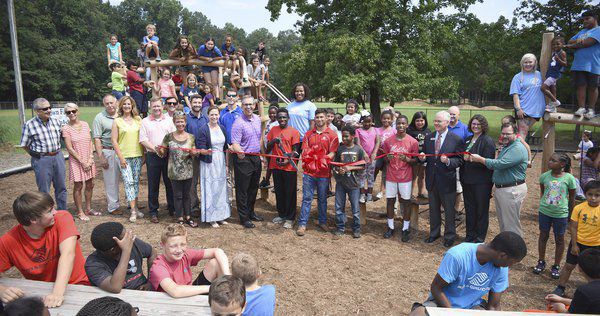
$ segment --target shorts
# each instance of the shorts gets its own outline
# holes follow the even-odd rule
[[[572,78],[573,82],[576,87],[585,86],[596,87],[599,85],[600,79],[600,75],[591,73],[586,71],[571,71]]]
[[[375,163],[368,163],[367,165],[366,163],[365,171],[361,173],[360,178],[360,187],[363,188],[366,186],[368,188],[373,188],[374,184],[374,177]]]
[[[541,119],[541,117],[539,118],[532,117],[524,113],[524,119],[528,126],[530,127],[535,124],[535,123]],[[514,117],[518,119],[516,120],[519,121],[517,114],[516,108],[514,111]]]
[[[209,281],[207,279],[204,274],[204,272],[203,270],[193,282],[192,285],[210,285],[213,284]]]
[[[456,192],[457,194],[461,194],[463,191],[462,185],[460,181],[460,175],[459,168],[457,168],[456,171]]]
[[[550,77],[548,77],[544,82],[543,84],[549,87],[554,86],[555,86],[558,80],[558,78]]]
[[[404,200],[409,200],[411,199],[412,189],[412,182],[408,182],[400,183],[396,182],[386,181],[386,197],[389,198],[396,198],[397,195],[400,195],[400,198]]]
[[[568,264],[577,265],[578,261],[578,256],[572,254],[571,251],[572,245],[570,241],[569,244],[567,251],[566,261]],[[588,246],[578,243],[577,244],[579,248],[579,253],[587,249],[599,249],[600,251],[600,245],[596,246]]]
[[[428,298],[425,302],[421,303],[416,302],[412,304],[411,312],[420,307],[438,307],[437,303],[431,294],[430,294]],[[478,305],[472,307],[471,309],[479,309],[486,310],[488,306],[488,304],[486,300],[482,300],[482,302]]]
[[[555,236],[560,236],[565,235],[567,229],[568,223],[568,217],[562,218],[555,218],[539,212],[539,227],[540,231],[549,232],[552,226],[553,232]]]

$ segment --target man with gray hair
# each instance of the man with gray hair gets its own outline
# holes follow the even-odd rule
[[[92,129],[92,134],[94,141],[95,149],[99,159],[99,165],[102,169],[107,202],[107,209],[109,214],[116,215],[122,215],[123,211],[119,209],[119,183],[120,175],[119,162],[113,147],[111,137],[112,131],[112,127],[114,120],[117,116],[117,99],[112,95],[107,93],[102,100],[105,109],[96,115],[93,122]]]
[[[59,210],[67,210],[67,194],[65,182],[65,173],[66,171],[64,157],[60,150],[61,148],[61,129],[62,125],[58,119],[51,117],[51,111],[52,107],[47,99],[42,98],[38,98],[33,101],[32,105],[36,115],[23,125],[20,145],[31,157],[31,165],[34,171],[39,192],[49,193],[51,184],[53,185],[55,193],[55,199]]]
[[[455,218],[456,182],[456,169],[462,165],[463,161],[462,153],[465,149],[465,144],[462,138],[453,133],[449,132],[448,127],[450,120],[450,114],[446,111],[441,111],[436,114],[434,121],[435,132],[427,135],[424,144],[424,152],[420,153],[419,160],[427,162],[426,169],[426,187],[429,193],[430,220],[430,232],[429,237],[424,241],[427,243],[432,243],[441,236],[441,206],[444,207],[445,216],[444,247],[451,247],[454,243],[456,239]]]

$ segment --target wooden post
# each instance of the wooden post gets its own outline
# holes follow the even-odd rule
[[[539,63],[540,69],[541,74],[543,79],[545,79],[546,74],[552,54],[552,50],[551,43],[554,37],[554,32],[548,32],[543,34],[543,38],[541,51]]]
[[[359,213],[360,219],[360,224],[362,225],[366,225],[367,220],[366,219],[367,216],[366,211],[366,203],[359,203],[360,211],[360,215]]]
[[[419,223],[418,225],[419,219],[419,204],[411,202],[410,205],[410,226],[413,230],[418,231]]]
[[[541,166],[542,173],[548,170],[547,166],[550,156],[554,153],[555,147],[555,126],[554,122],[549,122],[544,118],[542,125],[543,131],[542,139],[543,147],[542,168]],[[542,80],[545,80],[546,72],[547,72],[552,53],[551,43],[554,36],[554,32],[547,32],[543,34],[542,46],[539,63]],[[549,101],[546,96],[546,105]]]
[[[260,191],[260,197],[263,201],[268,202],[269,194],[269,188],[261,188]]]
[[[151,70],[151,81],[155,82],[154,83],[158,84],[159,77],[158,76],[158,68],[156,67],[152,67]],[[155,98],[160,97],[160,95],[157,90],[153,87],[152,92],[152,97]]]

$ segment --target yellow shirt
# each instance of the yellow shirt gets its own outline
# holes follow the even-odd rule
[[[116,123],[119,130],[118,139],[118,144],[122,154],[123,158],[141,157],[143,154],[142,150],[142,146],[139,142],[139,133],[141,125],[141,119],[135,119],[129,124],[123,120],[124,119],[120,117],[115,119],[115,123]]]
[[[587,246],[600,246],[600,206],[590,207],[587,202],[584,202],[574,207],[571,217],[571,220],[578,223],[577,234],[577,242]]]

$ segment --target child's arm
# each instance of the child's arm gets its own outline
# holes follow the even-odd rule
[[[111,276],[104,279],[99,286],[101,289],[111,293],[120,293],[123,287],[125,280],[132,248],[134,244],[135,238],[131,230],[126,230],[125,234],[122,240],[117,238],[118,237],[113,237],[117,245],[121,250],[121,256],[119,260],[118,264]]]
[[[171,96],[177,97],[177,93],[176,91],[174,82],[171,81],[170,84]]]
[[[106,48],[107,52],[107,62],[109,66],[111,63],[110,53],[110,49],[108,47]]]
[[[516,93],[514,93],[513,96],[514,109],[516,110],[516,114],[518,119],[523,119],[524,117],[524,113],[522,109],[521,110],[519,95]]]
[[[571,236],[571,252],[572,254],[577,256],[579,253],[579,248],[577,244],[577,238],[578,222],[571,219],[569,222],[569,232]]]
[[[568,63],[567,64],[567,59],[566,52],[562,51],[561,51],[559,55],[557,55],[557,61],[561,66],[566,67],[567,67]]]
[[[76,245],[78,236],[71,236],[62,241],[59,245],[60,256],[58,262],[57,273],[52,292],[44,297],[44,304],[50,308],[61,306],[63,302],[68,282],[72,272],[75,258]]]
[[[209,100],[210,106],[214,106],[215,105],[214,102],[214,95],[211,99],[210,97]]]
[[[530,169],[532,161],[531,160],[532,158],[531,149],[529,145],[524,139],[523,137],[520,137],[520,140],[521,142],[525,147],[527,151],[528,157],[528,166]]]
[[[209,248],[204,250],[204,259],[216,259],[219,266],[220,271],[220,275],[230,275],[231,273],[229,267],[229,263],[228,258],[224,251],[222,249],[218,248]]]
[[[124,63],[124,60],[122,54],[121,46],[119,43],[118,49],[119,59],[120,57],[119,61],[122,63]]]
[[[370,159],[373,163],[374,162],[376,157],[377,157],[378,149],[380,148],[381,142],[381,137],[378,135],[377,134],[375,142],[375,146],[371,155]]]
[[[540,187],[540,199],[542,198],[545,190],[545,187],[543,183],[539,183]]]
[[[170,278],[164,278],[160,283],[160,287],[169,295],[174,298],[178,298],[189,297],[202,294],[207,294],[209,291],[209,285],[180,285]]]
[[[576,189],[569,189],[568,192],[568,209],[569,211],[568,216],[570,217],[572,210],[574,206],[575,201]]]

